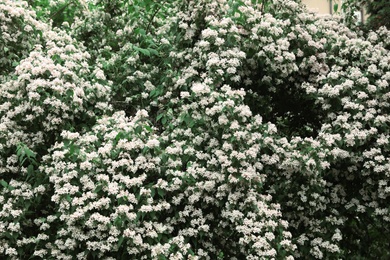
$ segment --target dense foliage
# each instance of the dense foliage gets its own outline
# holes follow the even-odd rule
[[[384,27],[365,34],[355,27],[350,28],[337,17],[318,17],[310,13],[297,1],[167,0],[163,1],[141,0],[124,1],[118,0],[69,1],[61,0],[19,1],[3,0],[0,4],[0,237],[0,259],[307,259],[386,259],[390,257],[390,133],[390,32]]]
[[[386,26],[388,30],[389,28],[390,30],[390,22],[389,18],[390,14],[390,2],[385,0],[379,0],[374,1],[367,1],[366,5],[367,7],[367,11],[370,16],[369,19],[369,25],[374,28],[378,28],[382,26]]]

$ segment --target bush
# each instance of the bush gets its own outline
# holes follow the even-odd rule
[[[4,43],[7,49],[15,48],[14,54],[20,59],[5,67],[2,71],[3,78],[0,89],[0,100],[2,105],[0,109],[1,123],[0,134],[1,148],[0,172],[8,174],[19,170],[11,170],[16,162],[14,153],[17,143],[24,143],[41,156],[45,154],[48,147],[54,144],[63,129],[75,129],[81,131],[96,120],[97,116],[104,113],[109,107],[107,103],[110,93],[110,89],[103,72],[98,66],[91,71],[88,64],[89,54],[73,39],[63,31],[46,29],[42,23],[32,18],[31,11],[22,8],[25,5],[11,2],[5,8],[7,14],[8,9],[18,13],[14,15],[18,21],[13,23],[19,24],[25,22],[24,29],[34,23],[39,30],[28,30],[23,35],[24,39],[11,39]],[[9,30],[10,35],[14,35],[12,26],[3,25],[5,29]],[[20,46],[13,44],[18,40],[23,40]]]
[[[48,259],[200,259],[388,258],[389,202],[389,86],[390,76],[389,31],[383,27],[366,35],[356,27],[349,28],[337,18],[313,16],[301,4],[291,0],[265,1],[174,1],[110,1],[96,0],[86,5],[81,2],[49,1],[38,10],[38,17],[27,4],[8,1],[0,7],[4,30],[16,30],[34,25],[37,29],[21,36],[26,43],[19,46],[6,38],[7,58],[1,62],[0,109],[1,181],[0,202],[0,256],[9,259],[34,257]]]

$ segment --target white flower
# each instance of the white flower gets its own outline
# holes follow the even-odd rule
[[[157,147],[161,144],[160,143],[157,139],[151,139],[153,140],[148,140],[148,142],[146,144],[147,147],[152,148]]]
[[[180,94],[181,98],[185,98],[190,97],[190,93],[186,91],[182,91]]]
[[[170,44],[169,40],[165,39],[167,38],[162,38],[161,41],[161,43],[166,45]]]
[[[148,112],[144,109],[140,109],[142,110],[137,111],[136,116],[138,118],[144,118],[148,117]]]
[[[230,67],[227,69],[227,73],[231,74],[235,74],[236,72],[236,68],[234,67]]]
[[[198,82],[194,83],[193,84],[191,89],[195,94],[199,95],[197,94],[206,94],[210,92],[210,88],[205,84]]]
[[[218,36],[218,32],[209,28],[208,28],[202,31],[202,38],[207,39],[207,38],[216,37]]]

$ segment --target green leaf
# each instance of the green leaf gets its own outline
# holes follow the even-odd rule
[[[64,147],[68,147],[70,145],[71,141],[67,139],[66,139],[63,141]]]
[[[33,175],[34,173],[34,168],[32,164],[31,164],[27,167],[27,171],[28,175]]]
[[[23,155],[21,158],[20,156],[21,161],[20,164],[23,165],[27,159],[27,157],[26,159]]]
[[[118,241],[118,248],[120,248],[124,240],[124,238],[125,237],[121,236]]]
[[[137,34],[144,36],[146,35],[146,31],[144,29],[140,28],[136,29],[134,32]]]
[[[66,95],[68,98],[72,98],[74,95],[74,93],[72,89],[68,89],[66,92]]]
[[[190,249],[188,249],[188,253],[193,256],[195,255],[194,251]]]
[[[36,155],[33,151],[26,147],[25,152],[28,158],[35,158],[36,156]]]
[[[153,132],[152,128],[150,126],[146,125],[143,127],[149,132]]]
[[[150,56],[150,51],[146,49],[140,48],[135,46],[133,47],[134,49],[135,50],[142,53],[143,54],[147,56]]]
[[[159,114],[156,119],[158,121],[165,115],[163,114]]]
[[[135,129],[135,133],[138,134],[140,134],[142,132],[142,128],[139,124]]]
[[[158,193],[160,197],[164,197],[165,193],[165,191],[164,190],[159,188],[158,190],[157,188],[158,192]]]
[[[185,118],[183,118],[187,125],[189,125],[192,120],[191,116],[189,114],[185,114],[184,117]]]
[[[73,155],[72,154],[78,155],[78,154],[80,150],[80,148],[72,143],[69,148],[69,154]]]
[[[23,146],[21,143],[17,145],[17,151],[16,149],[17,153],[17,155],[19,158],[22,154],[22,150],[23,152],[22,147]]]
[[[149,147],[144,147],[142,151],[143,154],[147,154],[149,151]]]
[[[157,89],[154,89],[150,92],[149,97],[153,97],[157,96]]]
[[[161,123],[162,121],[162,123],[164,126],[167,122],[167,118],[165,117],[163,117]]]
[[[5,236],[10,239],[14,239],[14,238],[9,232],[5,232]]]
[[[115,140],[116,141],[118,141],[123,138],[123,132],[120,132],[116,135]]]
[[[159,52],[154,49],[148,49],[150,53],[154,55],[159,56]]]
[[[0,180],[0,184],[5,188],[9,188],[7,187],[9,186],[7,182],[3,180]]]
[[[65,197],[65,198],[69,203],[70,201],[71,203],[72,199],[68,193]]]
[[[121,218],[122,217],[117,217],[114,221],[114,225],[117,226],[121,226],[123,222]]]
[[[102,185],[99,185],[95,188],[94,193],[97,193],[101,191],[102,189]]]
[[[333,9],[335,13],[338,11],[338,4],[336,4],[338,3],[334,4]]]

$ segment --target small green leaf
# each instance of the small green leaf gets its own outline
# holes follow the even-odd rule
[[[66,96],[69,98],[73,97],[74,93],[72,89],[68,89],[66,92]]]
[[[14,239],[14,238],[9,232],[5,232],[5,236],[10,239]]]
[[[144,147],[142,151],[143,154],[147,154],[149,151],[150,150],[149,147]]]
[[[167,122],[167,119],[168,118],[164,117],[162,119],[162,123],[164,126]]]
[[[71,141],[67,139],[66,139],[63,141],[64,147],[68,147]]]
[[[156,119],[158,121],[165,115],[163,114],[159,114]]]
[[[150,126],[146,125],[143,127],[149,132],[153,132],[152,128]]]
[[[159,56],[159,52],[154,49],[148,49],[150,53],[154,55]]]
[[[17,156],[20,157],[21,156],[23,151],[22,147],[23,145],[22,144],[18,144],[17,147],[17,151],[16,149],[17,153]]]
[[[121,217],[117,217],[114,221],[114,225],[119,226],[121,226],[123,221],[122,221]]]
[[[145,36],[146,35],[146,31],[144,29],[140,28],[136,29],[135,32],[137,34],[141,34],[139,35]]]
[[[5,188],[9,188],[7,187],[9,186],[7,182],[3,180],[0,180],[0,184]]]
[[[31,164],[27,167],[27,171],[28,175],[33,175],[34,173],[34,168],[32,164]]]
[[[121,236],[118,241],[118,248],[120,248],[124,240],[124,238],[125,237]]]
[[[190,115],[189,114],[185,114],[183,118],[187,125],[189,125],[192,119]]]
[[[23,156],[20,157],[21,163],[19,164],[23,165],[27,159],[28,158],[26,158]]]
[[[118,141],[123,138],[123,132],[120,132],[116,135],[115,140]]]
[[[155,97],[157,95],[157,91],[158,90],[154,89],[150,92],[149,97]]]
[[[159,188],[158,191],[158,193],[160,197],[164,197],[165,193],[165,191],[164,190]]]
[[[334,4],[333,9],[335,13],[338,11],[338,4]]]
[[[36,155],[33,151],[26,147],[25,152],[28,158],[35,158],[36,156]]]
[[[146,49],[140,48],[135,46],[133,47],[134,49],[135,50],[142,53],[143,54],[147,56],[150,56],[150,51]]]
[[[188,253],[193,256],[195,255],[194,251],[190,249],[188,249]]]
[[[97,193],[101,191],[102,189],[102,185],[99,185],[95,188],[94,193]]]
[[[138,134],[140,134],[142,131],[142,127],[138,125],[135,129],[135,133]]]

